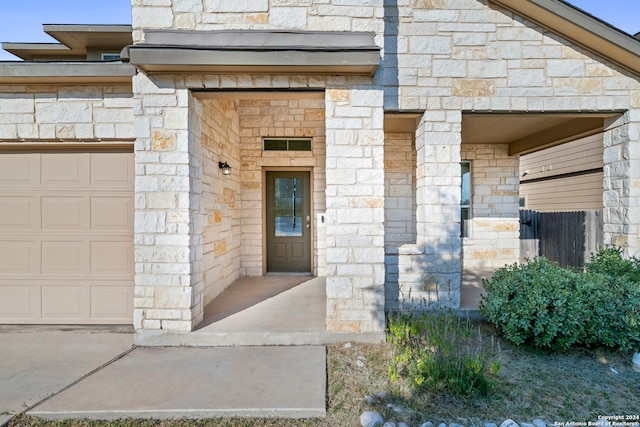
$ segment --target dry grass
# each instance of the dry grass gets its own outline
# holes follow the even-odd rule
[[[581,422],[596,421],[599,415],[631,415],[640,413],[640,375],[631,368],[631,355],[602,349],[576,349],[564,353],[546,354],[529,348],[512,346],[502,343],[502,369],[498,377],[500,382],[493,394],[485,397],[464,398],[443,393],[425,392],[416,394],[402,382],[394,383],[388,380],[387,371],[390,349],[387,345],[330,346],[328,350],[328,413],[325,419],[298,420],[278,419],[224,419],[159,421],[149,420],[119,420],[115,422],[101,422],[78,420],[59,422],[46,422],[32,417],[20,416],[11,421],[9,427],[90,426],[160,426],[165,427],[204,426],[359,426],[358,417],[365,410],[378,410],[388,419],[405,422],[414,425],[427,421],[483,426],[485,422],[499,423],[509,417],[518,422],[529,422],[539,417],[549,424],[556,422]],[[385,391],[386,397],[369,406],[363,399],[365,395],[373,395]],[[484,337],[496,334],[490,325],[481,324]],[[390,403],[406,409],[401,414],[386,406]]]

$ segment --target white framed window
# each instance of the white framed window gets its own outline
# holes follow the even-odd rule
[[[101,56],[101,60],[104,61],[113,61],[120,60],[120,54],[118,53],[102,53]]]
[[[461,228],[461,238],[470,237],[470,229],[472,214],[472,197],[471,174],[471,162],[467,161],[461,161],[461,200],[460,204],[461,214],[461,220],[460,224]]]

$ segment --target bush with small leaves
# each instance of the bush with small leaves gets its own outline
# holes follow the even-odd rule
[[[584,293],[588,287],[589,283],[585,276],[572,270],[562,268],[556,263],[550,261],[543,257],[538,257],[525,264],[499,268],[490,280],[483,280],[486,295],[480,303],[480,311],[482,315],[497,326],[503,333],[507,339],[517,344],[525,343],[551,350],[565,349],[583,341],[586,335],[585,324],[586,301],[580,295]]]
[[[480,304],[480,311],[483,316],[496,325],[506,338],[517,344],[525,343],[549,350],[560,350],[579,345],[612,347],[625,351],[640,348],[640,260],[636,258],[624,259],[621,250],[607,247],[592,256],[592,261],[586,264],[583,271],[559,267],[557,263],[552,262],[543,257],[538,257],[523,264],[516,264],[497,270],[492,278],[483,282],[486,293]]]
[[[627,351],[640,349],[640,259],[633,257],[625,259],[620,248],[606,248],[593,255],[590,262],[585,264],[585,271],[592,276],[597,275],[603,279],[594,282],[587,297],[590,303],[590,318],[587,327],[589,333],[586,340],[585,345],[600,345],[617,348]]]

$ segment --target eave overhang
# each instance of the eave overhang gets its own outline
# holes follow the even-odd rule
[[[304,73],[317,74],[364,75],[373,76],[380,63],[380,47],[374,45],[374,33],[283,31],[239,31],[235,30],[217,31],[149,31],[144,34],[146,42],[126,47],[121,53],[121,59],[128,61],[147,74],[162,73],[273,73],[296,74]]]
[[[106,51],[119,52],[123,47],[132,43],[132,25],[106,25],[58,24],[43,24],[44,32],[61,43],[30,43],[2,42],[3,49],[24,60],[29,61],[35,60],[42,61],[57,61],[86,60],[88,49],[96,49]]]
[[[495,3],[545,28],[570,40],[576,44],[610,61],[635,74],[640,76],[640,41],[616,28],[561,0],[490,0]]]
[[[2,42],[2,49],[26,61],[31,61],[37,58],[48,58],[63,57],[81,60],[86,57],[86,51],[79,52],[73,51],[63,44],[55,43],[18,43]]]
[[[132,78],[137,71],[131,64],[98,62],[23,62],[11,61],[9,62],[0,62],[0,84],[57,84],[66,83],[70,84],[125,83],[131,84]]]
[[[45,32],[66,46],[72,49],[100,48],[109,49],[125,46],[132,43],[132,25],[97,25],[75,24],[44,24],[43,28]]]

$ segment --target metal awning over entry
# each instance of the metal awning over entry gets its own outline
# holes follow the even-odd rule
[[[121,54],[122,61],[128,61],[146,73],[206,72],[211,73],[241,72],[252,73],[295,73],[373,75],[380,64],[380,47],[374,44],[374,33],[362,32],[271,31],[261,30],[182,31],[177,30],[151,30],[145,32],[145,42],[125,47]]]

